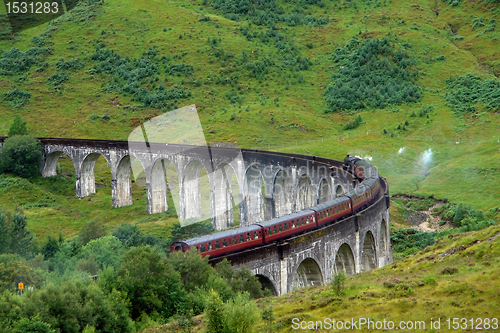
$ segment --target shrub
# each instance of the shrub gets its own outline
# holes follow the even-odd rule
[[[51,328],[51,325],[41,320],[40,317],[37,316],[33,318],[23,318],[16,324],[14,329],[11,333],[56,333],[56,331]]]
[[[326,112],[333,112],[341,110],[355,110],[368,107],[383,108],[391,104],[414,103],[421,99],[422,94],[415,82],[418,76],[418,72],[410,68],[417,62],[404,50],[398,50],[392,41],[386,38],[382,39],[369,39],[363,42],[354,38],[343,47],[336,49],[331,59],[339,65],[339,71],[332,75],[330,82],[325,89],[324,94],[328,107]]]
[[[106,235],[106,232],[102,223],[103,222],[101,222],[97,220],[93,220],[84,224],[84,226],[80,229],[78,237],[78,241],[79,241],[81,245],[85,245],[90,241],[94,239],[97,239]]]
[[[48,83],[54,86],[58,86],[63,83],[69,80],[69,76],[64,73],[58,73],[51,75],[48,79]]]
[[[333,275],[331,284],[333,289],[337,295],[340,295],[345,287],[344,282],[345,284],[346,278],[346,276],[344,271],[339,271]]]
[[[79,59],[79,58],[67,61],[64,61],[64,58],[60,58],[60,59],[57,63],[56,61],[56,66],[57,70],[62,71],[64,70],[73,71],[81,69],[85,67],[85,63]]]
[[[500,80],[496,79],[496,78],[483,80],[475,74],[470,73],[463,76],[455,78],[449,78],[446,82],[446,86],[448,91],[445,95],[446,103],[454,112],[459,113],[476,111],[476,103],[483,103],[485,108],[489,110],[493,110],[500,109]]]
[[[439,272],[444,275],[445,274],[452,275],[458,273],[458,268],[456,267],[450,267],[448,266],[446,267],[442,270]]]
[[[31,177],[38,173],[39,166],[42,158],[42,146],[40,142],[31,136],[26,136],[16,135],[6,139],[0,152],[0,172],[11,172],[23,177]]]
[[[26,91],[22,91],[16,88],[14,90],[7,92],[3,94],[3,100],[8,102],[9,105],[14,108],[19,108],[29,103],[31,98],[31,94],[30,93]],[[23,135],[25,134],[21,134],[19,135]]]
[[[362,122],[362,118],[359,114],[352,118],[351,118],[349,122],[344,126],[344,130],[348,130],[357,128]]]
[[[17,114],[13,122],[13,123],[9,129],[8,135],[9,137],[17,135],[27,135],[28,131],[26,127],[26,122],[23,122],[20,116],[18,115]]]

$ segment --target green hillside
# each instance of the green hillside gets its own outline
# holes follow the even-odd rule
[[[14,34],[5,24],[0,43],[0,87],[3,96],[0,105],[0,134],[6,135],[15,115],[20,114],[34,136],[126,140],[132,129],[156,115],[185,105],[196,104],[207,142],[232,142],[242,147],[311,154],[340,159],[347,153],[369,158],[389,181],[391,192],[448,199],[485,210],[498,206],[500,189],[498,176],[500,107],[500,54],[497,49],[500,32],[497,21],[499,11],[497,1],[422,1],[417,4],[404,1],[287,1],[255,2],[249,7],[238,1],[103,1],[87,0],[55,21]],[[61,171],[66,167],[67,179],[34,182],[30,193],[3,187],[0,203],[9,206],[52,202],[65,208],[31,206],[27,213],[35,219],[60,222],[36,230],[38,234],[59,230],[71,235],[88,219],[101,219],[113,226],[124,220],[146,219],[144,196],[139,188],[134,193],[134,206],[115,210],[110,208],[110,176],[103,158],[98,161],[96,178],[103,185],[90,202],[75,200],[70,192],[72,167],[61,161]],[[344,129],[355,113],[361,116],[361,124],[353,129]],[[421,155],[429,149],[428,159],[424,162]]]

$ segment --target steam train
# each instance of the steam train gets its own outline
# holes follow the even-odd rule
[[[356,188],[340,196],[302,211],[275,218],[243,227],[228,230],[172,243],[170,248],[171,252],[178,251],[186,251],[193,247],[197,248],[201,255],[215,257],[267,243],[278,242],[283,239],[309,231],[335,222],[341,219],[357,213],[367,207],[374,201],[379,198],[383,191],[377,170],[367,162],[359,158],[348,156],[344,160],[343,169],[351,173],[361,182]]]

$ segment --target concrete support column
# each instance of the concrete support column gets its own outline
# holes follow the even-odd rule
[[[91,194],[96,192],[95,187],[95,179],[94,170],[97,159],[102,155],[96,153],[92,153],[87,156],[82,163],[80,170],[79,175],[77,175],[77,186],[76,184],[77,192],[77,198],[83,198]]]
[[[280,287],[278,292],[278,296],[280,296],[284,294],[289,292],[287,288],[288,284],[288,278],[287,274],[288,270],[287,263],[287,258],[283,258],[280,262]]]
[[[114,177],[113,177],[111,186],[112,188],[112,201],[113,207],[117,208],[132,205],[132,193],[131,170],[131,165],[130,156],[127,156],[122,159],[117,167]]]

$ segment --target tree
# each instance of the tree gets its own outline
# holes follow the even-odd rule
[[[156,249],[149,246],[141,246],[143,247],[132,248],[123,255],[123,264],[116,274],[116,279],[117,289],[126,292],[131,304],[131,315],[134,320],[140,317],[143,312],[149,315],[160,314],[163,318],[167,318],[178,312],[182,313],[185,307],[186,299],[186,294],[182,287],[182,283],[179,273],[173,270],[166,258],[159,253]]]
[[[195,248],[192,248],[186,252],[178,251],[170,254],[168,260],[172,265],[172,266],[180,275],[184,284],[186,291],[191,292],[198,288],[205,286],[208,280],[209,276],[215,274],[214,270],[208,262],[208,256],[202,257]]]
[[[133,225],[128,222],[127,223],[123,223],[116,228],[112,233],[112,235],[119,239],[126,248],[134,246],[138,246],[141,244],[143,235],[141,231],[137,225]]]
[[[0,172],[11,172],[23,177],[29,177],[34,175],[38,172],[40,163],[42,159],[42,146],[40,142],[31,136],[21,136],[18,135],[7,138],[4,142],[2,149],[0,151]]]
[[[80,229],[78,239],[79,241],[82,245],[86,245],[89,241],[103,237],[106,235],[106,232],[102,223],[103,222],[101,222],[97,220],[93,220],[84,224],[84,226]]]
[[[92,240],[85,245],[82,250],[81,256],[85,259],[89,260],[92,256],[94,258],[100,269],[104,269],[104,267],[109,266],[116,268],[120,267],[121,259],[122,255],[124,251],[122,243],[114,236],[106,236],[101,238]]]
[[[10,250],[11,253],[15,253],[29,259],[33,257],[34,252],[37,252],[35,240],[31,232],[26,229],[27,225],[27,220],[26,216],[19,213],[14,213],[12,221],[11,231]]]
[[[51,327],[51,325],[43,321],[37,316],[33,318],[22,318],[16,325],[12,333],[57,333]]]
[[[18,135],[25,136],[23,135],[28,135],[28,131],[26,127],[26,122],[23,122],[20,116],[16,114],[16,116],[13,123],[9,129],[8,136],[10,137]]]
[[[248,293],[237,294],[235,298],[229,301],[225,305],[217,292],[212,290],[207,301],[207,315],[208,319],[207,330],[208,333],[250,333],[255,331],[255,327],[259,322],[259,313],[256,305],[254,301],[250,301]]]

